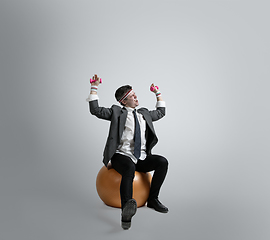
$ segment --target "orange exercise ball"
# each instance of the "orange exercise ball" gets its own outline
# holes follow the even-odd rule
[[[108,169],[107,167],[103,166],[100,170],[96,178],[96,188],[99,196],[103,202],[107,205],[112,207],[121,208],[120,187],[122,177],[114,168]],[[140,172],[135,171],[135,176],[133,182],[133,197],[137,202],[138,207],[144,206],[148,198],[149,194],[152,177],[150,173],[146,173]]]

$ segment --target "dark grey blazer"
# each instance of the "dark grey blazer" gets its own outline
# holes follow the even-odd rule
[[[95,115],[97,117],[102,119],[111,121],[109,132],[105,148],[103,154],[103,162],[106,166],[116,151],[118,146],[119,146],[120,142],[124,129],[127,116],[127,111],[124,107],[122,108],[116,105],[114,105],[110,108],[99,107],[98,100],[94,100],[89,102],[89,106],[91,114]],[[155,110],[150,111],[145,108],[141,108],[136,111],[142,114],[146,122],[146,151],[147,155],[151,154],[152,148],[157,144],[158,140],[154,129],[153,122],[158,120],[164,116],[165,116],[165,107],[159,107]]]

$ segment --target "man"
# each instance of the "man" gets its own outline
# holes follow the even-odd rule
[[[97,95],[98,87],[102,80],[95,74],[91,84],[91,91],[87,101],[89,101],[90,112],[97,117],[111,122],[109,133],[103,155],[103,162],[108,168],[112,167],[122,175],[120,190],[121,200],[122,218],[121,220],[123,229],[129,229],[131,225],[131,218],[135,215],[137,208],[137,203],[132,197],[132,185],[135,171],[145,172],[154,171],[151,184],[149,196],[147,202],[147,206],[154,209],[159,212],[168,213],[168,208],[163,205],[158,199],[159,193],[167,173],[168,165],[168,161],[164,157],[157,155],[152,155],[151,151],[158,141],[152,122],[158,120],[165,115],[165,104],[157,87],[152,84],[151,89],[156,95],[157,99],[156,110],[149,111],[147,108],[138,108],[139,104],[137,97],[131,86],[127,85],[118,88],[115,93],[115,98],[123,107],[114,105],[110,108],[100,107],[98,103],[99,99]]]

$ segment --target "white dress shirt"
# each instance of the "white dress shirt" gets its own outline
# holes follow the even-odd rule
[[[135,122],[133,113],[134,109],[129,107],[125,107],[128,112],[124,130],[118,147],[116,153],[122,154],[128,156],[132,159],[134,163],[137,163],[137,158],[133,155],[134,151],[134,138]],[[146,127],[146,123],[143,117],[143,115],[137,112],[137,117],[140,125],[141,137],[141,151],[140,160],[144,160],[146,157],[146,140],[145,135]]]

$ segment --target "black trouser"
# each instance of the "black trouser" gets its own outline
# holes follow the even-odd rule
[[[136,165],[130,158],[126,156],[121,154],[115,153],[111,159],[112,167],[123,176],[122,177],[120,188],[121,202],[122,208],[128,200],[132,198],[133,192],[133,181],[135,174],[135,170],[141,172],[149,172],[154,170],[154,173],[152,179],[150,191],[148,200],[153,199],[158,197],[160,189],[163,183],[166,176],[168,167],[168,163],[167,159],[161,156],[157,155],[150,155],[144,160],[138,160]]]

